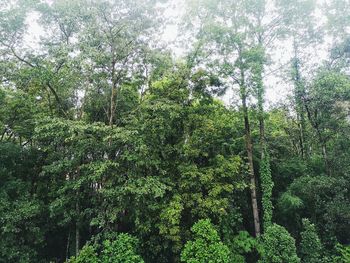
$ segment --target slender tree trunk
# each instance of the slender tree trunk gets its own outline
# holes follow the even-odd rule
[[[80,255],[79,254],[80,242],[80,237],[79,224],[79,220],[78,218],[80,213],[80,209],[78,199],[76,202],[76,210],[77,216],[75,228],[75,234],[76,256]]]
[[[5,128],[1,136],[0,141],[1,142],[3,140],[6,133],[7,132],[6,128]]]
[[[328,160],[327,150],[326,146],[326,142],[324,141],[322,141],[322,153],[324,161],[325,168],[328,175],[331,175],[331,172]]]
[[[76,254],[77,257],[79,255],[80,245],[80,210],[79,197],[80,193],[79,188],[76,192],[76,200],[75,207],[76,213],[75,236]],[[78,167],[76,173],[75,178],[76,182],[79,178],[80,176],[80,167]]]
[[[110,102],[111,106],[110,107],[109,126],[113,126],[114,119],[115,113],[115,101],[116,89],[113,84],[111,91],[111,95]]]
[[[264,96],[263,75],[262,77],[263,72],[265,55],[265,51],[263,48],[263,41],[262,34],[261,32],[258,36],[258,46],[262,53],[260,58],[259,59],[258,64],[256,68],[256,79],[258,108],[259,130],[260,136],[260,140],[261,160],[265,159],[264,158],[265,152],[265,134],[264,113]],[[261,23],[261,17],[259,17],[259,28],[262,28]]]
[[[69,228],[68,236],[67,238],[66,253],[66,261],[68,261],[69,257],[69,250],[70,242],[71,232],[71,228]]]
[[[116,63],[115,59],[113,59],[111,67],[111,77],[112,83],[111,87],[110,106],[110,107],[109,126],[113,127],[113,123],[115,120],[116,101],[117,86],[116,71],[115,67]]]
[[[256,179],[254,170],[253,159],[253,149],[251,135],[249,119],[248,113],[247,102],[247,94],[245,85],[244,80],[244,73],[241,69],[241,79],[240,88],[243,114],[245,127],[245,138],[248,161],[250,180],[250,187],[251,201],[253,213],[254,227],[256,236],[259,236],[261,232],[260,227],[259,211],[258,208],[256,188]]]
[[[300,154],[303,159],[307,156],[307,148],[305,145],[305,131],[306,127],[305,118],[305,114],[303,105],[304,103],[303,102],[305,94],[305,89],[301,80],[300,70],[298,56],[298,50],[297,45],[295,39],[293,45],[294,52],[294,56],[292,66],[293,64],[293,70],[294,92],[294,98],[295,100],[297,117],[299,130],[299,140]]]
[[[302,158],[305,158],[307,155],[305,144],[304,134],[305,126],[305,122],[303,114],[302,113],[300,117],[299,130],[299,137],[300,153]]]
[[[261,67],[257,73],[257,92],[258,110],[259,130],[260,147],[261,155],[261,159],[264,159],[265,151],[265,132],[264,113],[264,105],[263,107],[264,101],[264,90],[262,78],[262,64],[258,66]]]
[[[110,108],[109,125],[109,126],[113,126],[114,119],[115,115],[115,101],[116,89],[113,84],[111,91],[110,106],[111,104]]]

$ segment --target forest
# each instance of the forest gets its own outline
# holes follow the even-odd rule
[[[350,0],[0,0],[0,263],[255,263],[350,263]]]

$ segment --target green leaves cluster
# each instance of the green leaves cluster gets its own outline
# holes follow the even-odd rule
[[[181,254],[181,262],[194,263],[214,262],[218,262],[226,263],[231,262],[230,256],[230,252],[227,246],[222,243],[219,236],[217,232],[209,220],[199,220],[191,229],[193,236],[193,241],[188,241],[185,245],[184,249]]]
[[[100,249],[101,253],[97,253],[97,246],[88,244],[84,246],[78,256],[72,258],[67,262],[72,263],[121,263],[127,262],[134,263],[145,263],[139,254],[138,256],[137,249],[138,243],[137,239],[127,234],[119,234],[115,240],[104,240]]]
[[[285,228],[277,224],[273,224],[267,228],[261,238],[262,245],[261,252],[261,259],[258,261],[262,263],[272,262],[270,263],[285,262],[296,263],[300,262],[300,258],[297,255],[295,243],[295,239],[291,236]]]
[[[156,0],[76,0],[35,1],[11,0],[0,3],[0,262],[65,262],[118,262],[278,262],[348,262],[350,238],[350,121],[349,117],[350,99],[348,19],[349,8],[344,0],[327,0],[326,9],[311,0],[298,1],[204,0],[186,1],[186,29],[176,41],[188,37],[182,46],[186,53],[184,57],[175,59],[171,51],[162,46],[162,30],[167,27],[164,10],[172,8],[170,1]],[[291,96],[265,110],[266,88],[271,76],[277,79],[281,76],[294,87]],[[329,57],[315,67],[307,55],[325,34],[333,41]],[[28,18],[33,18],[43,28],[43,35],[34,46],[27,45]],[[315,11],[327,14],[327,28],[317,32]],[[217,98],[228,89],[233,93],[231,106]],[[274,63],[277,52],[290,61],[283,67]],[[256,227],[260,215],[263,225],[260,238]],[[293,55],[279,44],[293,47]],[[292,66],[292,72],[280,70]]]
[[[314,224],[310,223],[311,222],[307,219],[303,219],[302,221],[303,225],[303,232],[301,232],[301,241],[300,245],[301,249],[301,256],[302,262],[308,262],[313,263],[322,262],[322,251],[323,249],[321,241],[316,231]]]
[[[261,187],[262,191],[262,197],[263,217],[264,229],[267,229],[272,223],[273,206],[272,201],[272,192],[274,184],[272,180],[272,179],[269,156],[265,149],[264,159],[261,161],[259,173],[260,172]]]

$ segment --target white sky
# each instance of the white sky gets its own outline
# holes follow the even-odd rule
[[[292,87],[288,81],[284,80],[286,76],[286,72],[290,67],[288,64],[291,58],[292,50],[292,44],[289,42],[282,42],[275,48],[271,57],[274,64],[265,68],[266,105],[271,106],[286,98],[291,93]],[[162,39],[173,52],[175,56],[179,56],[183,55],[185,51],[176,41],[180,34],[178,27],[178,23],[184,11],[184,0],[172,0],[170,3],[170,7],[166,9],[164,14],[166,18],[172,22],[172,24],[167,25],[163,33]],[[44,33],[42,27],[38,24],[37,20],[39,16],[37,13],[33,13],[26,19],[29,26],[25,38],[26,47],[35,49],[41,37]],[[327,43],[322,45],[318,45],[316,49],[312,47],[306,49],[306,53],[311,54],[307,67],[311,70],[316,68],[327,57],[329,46]],[[229,90],[221,99],[228,105],[232,100],[234,92]],[[319,12],[320,23],[324,20]],[[319,2],[323,2],[325,0],[318,0]],[[280,76],[284,75],[284,79]]]

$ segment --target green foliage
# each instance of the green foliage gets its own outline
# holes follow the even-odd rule
[[[25,93],[21,91],[10,91],[6,90],[2,91],[0,87],[0,102],[2,106],[0,110],[0,129],[2,137],[1,136],[2,140],[6,139],[11,140],[11,139],[17,141],[21,143],[25,143],[26,141],[30,140],[33,135],[35,124],[36,118],[40,111],[40,108],[35,108],[35,99]]]
[[[302,262],[306,262],[315,263],[322,262],[322,252],[323,248],[320,240],[317,234],[314,224],[310,223],[311,222],[307,219],[303,219],[302,221],[303,225],[303,232],[301,232],[301,237],[300,250]]]
[[[336,244],[334,239],[335,235],[339,238],[347,240],[343,233],[349,227],[348,220],[348,214],[343,211],[348,211],[347,200],[347,180],[343,177],[336,178],[327,176],[304,176],[297,179],[290,185],[288,190],[284,193],[281,196],[278,203],[278,208],[280,212],[281,219],[294,232],[300,231],[298,223],[290,218],[293,215],[294,220],[300,220],[304,217],[307,217],[313,220],[316,219],[316,225],[317,229],[320,229],[320,236],[327,246],[332,247]]]
[[[73,257],[67,262],[72,263],[99,263],[101,262],[98,258],[95,247],[91,245],[85,245],[81,250],[79,253],[79,256],[75,257]]]
[[[262,252],[262,262],[300,262],[295,254],[294,236],[302,242],[297,245],[303,262],[347,262],[350,239],[350,148],[349,9],[348,0],[331,0],[321,6],[319,1],[211,0],[184,1],[187,20],[183,24],[189,31],[174,39],[186,53],[181,59],[172,53],[172,45],[163,45],[163,29],[171,22],[167,13],[177,4],[164,0],[58,0],[52,1],[26,0],[0,1],[0,262],[61,262],[81,251],[71,262],[176,262],[197,262],[254,262],[258,260],[257,250]],[[265,94],[265,85],[273,77],[291,81],[294,86],[292,97],[264,110],[270,91]],[[251,201],[249,197],[249,168],[255,170],[258,213],[262,218],[264,236],[256,239],[249,234],[254,232]],[[317,47],[324,36],[333,42],[328,58],[321,61],[311,53],[313,44]],[[277,66],[275,54],[281,54],[292,63],[292,71],[286,73]],[[40,37],[31,39],[33,23],[43,31]],[[232,91],[223,98],[233,97],[229,105],[219,99],[229,87]],[[245,136],[251,137],[252,147],[245,145]],[[246,157],[247,150],[253,155],[248,167]],[[322,11],[325,19],[318,23],[319,15]],[[285,47],[293,47],[293,55]],[[274,85],[271,93],[279,93]]]
[[[233,262],[238,263],[245,263],[245,255],[249,253],[254,251],[258,246],[258,241],[254,237],[250,236],[248,232],[244,231],[240,231],[239,234],[234,237],[230,243],[230,248]]]
[[[103,248],[101,254],[101,262],[106,263],[121,263],[125,262],[136,263],[144,263],[143,259],[137,254],[136,250],[138,245],[138,240],[133,237],[127,234],[119,234],[116,240],[113,241],[107,240],[103,242]]]
[[[346,124],[344,121],[348,115],[345,104],[346,104],[350,97],[350,80],[348,76],[337,72],[327,71],[323,71],[318,74],[313,84],[310,88],[309,95],[310,102],[307,104],[310,121],[315,130],[319,133],[320,140],[324,140],[328,139],[332,136],[331,133],[336,131]],[[337,114],[338,118],[332,118]]]
[[[237,146],[234,137],[238,133],[234,125],[238,120],[236,115],[232,114],[220,103],[209,104],[198,101],[183,108],[177,103],[183,103],[169,93],[170,99],[159,98],[157,93],[146,97],[140,108],[142,114],[135,113],[122,127],[111,128],[101,123],[90,124],[83,121],[72,121],[59,118],[44,119],[37,123],[35,138],[45,153],[47,162],[43,167],[42,176],[53,182],[51,197],[49,201],[50,215],[61,228],[68,229],[71,224],[84,226],[86,223],[95,228],[105,228],[112,232],[116,225],[133,227],[141,242],[157,242],[149,240],[149,236],[161,239],[161,243],[151,244],[152,248],[144,252],[151,258],[156,257],[160,253],[178,255],[189,234],[190,224],[205,216],[217,221],[233,209],[230,203],[233,192],[241,192],[247,185],[241,172],[243,168],[241,158],[235,154]],[[165,85],[164,90],[173,91]],[[188,223],[183,225],[184,217]],[[77,202],[80,209],[76,209]]]
[[[162,212],[160,216],[161,220],[161,225],[160,223],[159,230],[160,234],[171,240],[176,244],[174,250],[177,251],[181,249],[181,235],[180,237],[181,229],[180,227],[181,223],[181,214],[183,210],[183,206],[181,202],[181,197],[177,195],[178,196],[174,196],[174,198]]]
[[[261,258],[258,262],[265,263],[272,263],[285,262],[296,263],[301,262],[297,255],[296,250],[295,241],[294,239],[285,228],[277,224],[273,224],[267,228],[264,234],[262,235],[261,240],[262,243],[260,248]]]
[[[0,233],[1,237],[0,242],[0,261],[12,263],[18,262],[23,263],[33,261],[41,262],[40,247],[44,245],[44,229],[41,227],[44,223],[41,202],[36,195],[33,194],[34,187],[28,179],[38,182],[37,175],[38,171],[36,166],[39,164],[37,152],[33,149],[21,149],[21,147],[11,142],[0,142],[0,176],[1,180],[0,189]]]
[[[220,238],[216,230],[209,220],[205,219],[206,220],[201,220],[194,224],[191,230],[193,234],[193,241],[188,241],[185,246],[181,254],[181,262],[193,263],[218,262],[232,262],[230,255],[229,248],[220,241]]]
[[[138,242],[136,238],[131,236],[128,234],[119,234],[115,240],[104,240],[101,247],[100,252],[101,253],[97,253],[96,247],[88,244],[84,246],[77,257],[72,258],[67,262],[72,263],[122,263],[126,262],[135,263],[144,263],[143,259],[137,253]]]
[[[339,244],[337,244],[336,248],[339,255],[341,256],[338,256],[334,257],[334,261],[339,262],[345,263],[349,263],[350,261],[350,246],[346,246]]]
[[[260,168],[260,176],[262,193],[262,197],[263,217],[264,229],[267,229],[272,223],[273,204],[272,203],[272,192],[274,184],[272,180],[272,176],[271,173],[269,156],[267,152],[265,152],[263,161],[262,159],[261,161]]]

